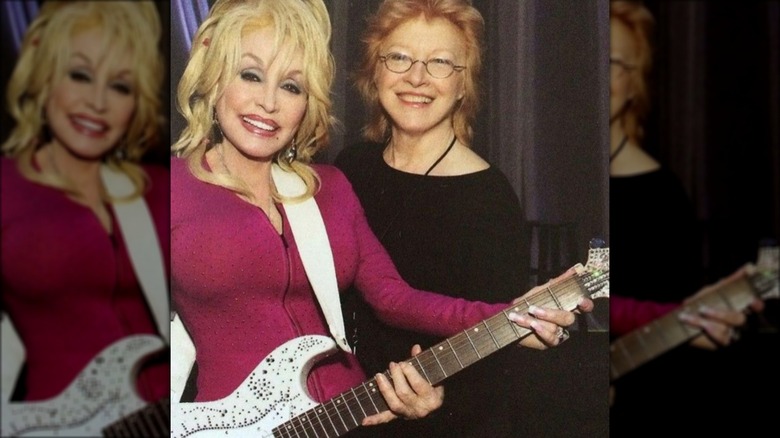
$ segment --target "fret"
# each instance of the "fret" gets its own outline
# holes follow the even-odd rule
[[[324,426],[319,417],[314,409],[310,409],[304,413],[306,416],[309,425],[316,438],[324,437],[325,438],[330,438]]]
[[[361,385],[364,391],[368,396],[368,398],[373,406],[375,412],[373,413],[378,413],[382,412],[379,408],[374,401],[373,393],[375,389],[375,385],[374,385],[373,381],[369,381],[368,384],[371,388],[371,390],[365,387],[366,383],[364,383]]]
[[[497,350],[496,344],[491,335],[487,329],[483,329],[479,326],[484,325],[484,321],[483,324],[473,327],[470,332],[477,348],[480,354],[480,358],[483,358],[491,354]]]
[[[367,417],[368,415],[360,402],[360,401],[354,389],[355,388],[352,388],[349,390],[353,397],[354,397],[354,401],[353,405],[356,403],[363,415],[361,419]]]
[[[515,330],[516,324],[506,318],[503,313],[501,313],[487,320],[488,325],[491,327],[491,332],[497,343],[499,349],[503,348],[512,343],[518,341],[517,330]]]
[[[447,374],[436,356],[434,349],[432,348],[422,352],[410,359],[417,362],[416,368],[420,371],[424,378],[431,384],[435,384],[443,380],[447,377]],[[410,360],[410,364],[414,365]]]
[[[133,417],[130,421],[130,428],[134,431],[133,436],[141,436],[148,437],[152,436],[152,432],[147,430],[144,423],[140,419],[139,417]]]
[[[301,427],[298,427],[294,426],[297,435],[300,436],[300,434],[296,431],[300,430],[303,432],[305,437],[308,438],[313,438],[306,432],[305,421],[305,417],[304,417],[299,416],[295,418],[298,420],[298,425]]]
[[[483,321],[482,323],[485,327],[487,331],[487,332],[490,336],[490,337],[496,346],[497,350],[499,348],[501,348],[501,346],[496,339],[487,323],[487,321]]]
[[[431,384],[435,383],[428,375],[425,368],[420,361],[419,355],[411,359],[416,361],[417,363],[417,367],[418,372],[421,372],[424,378]],[[413,365],[411,361],[409,363]]]
[[[155,403],[146,406],[140,410],[136,411],[106,427],[102,430],[102,434],[107,437],[118,436],[132,436],[167,437],[170,433],[170,426],[169,399],[165,398]]]
[[[436,350],[434,349],[430,349],[431,353],[435,360],[439,368],[442,372],[444,378],[439,380],[445,380],[443,379],[449,376],[444,367],[439,359],[436,354]]]
[[[564,309],[555,294],[549,286],[545,288],[545,289],[552,298],[558,308],[562,310]]]
[[[516,338],[516,339],[520,339],[522,336],[519,329],[519,326],[513,322],[509,319],[509,311],[504,309],[503,313],[505,317],[509,322],[510,327],[514,330]],[[515,307],[510,310],[516,313],[519,314],[521,313],[518,307]]]
[[[461,369],[465,368],[465,367],[461,361],[456,351],[453,347],[451,342],[449,338],[446,341],[453,355],[457,361]]]
[[[290,433],[291,426],[289,422],[286,422],[281,425],[276,427],[273,431],[273,435],[274,437],[285,438],[291,438],[292,436],[291,431]]]
[[[451,338],[451,343],[455,352],[457,350],[459,358],[462,363],[464,368],[469,365],[474,363],[480,360],[479,353],[473,345],[466,332],[461,332],[455,337]]]
[[[339,417],[340,420],[344,427],[345,432],[350,430],[349,426],[346,423],[342,415],[341,416],[341,411],[338,404],[337,405],[336,400],[335,400],[330,404],[333,406],[334,410]]]
[[[341,401],[340,406],[344,409],[345,409],[352,419],[353,423],[354,421],[354,426],[348,428],[350,429],[353,427],[357,427],[360,423],[355,417],[349,405],[344,396],[344,394],[340,395]]]
[[[331,436],[327,433],[329,429],[328,427],[332,427],[334,431],[335,429],[330,418],[326,413],[322,405],[320,405],[309,411],[314,415],[314,416],[327,437]],[[330,424],[330,426],[322,420],[323,414]]]
[[[470,344],[474,350],[478,358],[481,359],[482,357],[479,352],[477,348],[472,341],[472,340],[468,332],[470,331],[468,330],[467,330],[463,332],[468,340]]]

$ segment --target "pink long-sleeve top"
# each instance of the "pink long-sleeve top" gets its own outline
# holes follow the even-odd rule
[[[2,292],[0,299],[3,311],[9,315],[25,348],[27,368],[25,400],[41,400],[59,395],[100,351],[127,336],[138,334],[159,334],[133,269],[125,242],[133,236],[123,236],[111,207],[113,235],[109,235],[90,209],[70,199],[63,191],[31,182],[20,174],[14,160],[3,158],[1,191],[2,243]],[[146,166],[151,183],[145,199],[150,210],[166,264],[169,253],[169,174],[167,169],[157,166]],[[141,372],[137,386],[145,400],[154,401],[169,394],[170,370],[166,362],[148,366]]]
[[[649,301],[638,300],[633,298],[620,296],[612,296],[610,299],[610,331],[613,338],[621,336],[650,323],[654,320],[663,316],[681,305],[678,303],[660,303]]]
[[[203,182],[192,176],[184,160],[173,158],[171,172],[172,299],[195,345],[198,365],[197,401],[219,400],[231,394],[269,353],[286,341],[304,335],[329,335],[327,325],[306,276],[283,205],[278,206],[283,218],[283,235],[279,235],[261,210],[244,201],[227,189]],[[339,289],[343,293],[352,283],[361,291],[382,320],[396,326],[440,336],[451,336],[503,310],[508,304],[489,305],[411,289],[400,277],[387,254],[368,226],[361,207],[349,183],[340,171],[333,166],[315,165],[323,185],[315,197],[322,214],[332,249]],[[364,381],[366,376],[353,355],[342,352],[318,362],[309,374],[308,387],[310,394],[319,401],[324,401]]]

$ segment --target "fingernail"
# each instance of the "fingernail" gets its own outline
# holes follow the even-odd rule
[[[535,305],[531,305],[529,308],[529,313],[533,315],[538,317],[541,316],[546,316],[546,311],[543,309]]]
[[[678,317],[679,319],[685,322],[692,322],[693,318],[693,316],[686,312],[683,312],[678,315]]]
[[[528,325],[530,320],[527,316],[514,313],[513,314],[513,318],[512,316],[511,320],[519,325],[524,325],[522,326]]]

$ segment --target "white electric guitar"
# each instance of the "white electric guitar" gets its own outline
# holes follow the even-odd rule
[[[135,379],[142,363],[152,354],[166,347],[164,341],[158,337],[150,335],[133,335],[122,339],[107,347],[96,356],[79,374],[62,393],[52,399],[30,402],[4,402],[0,404],[2,412],[0,433],[4,437],[98,437],[102,436],[165,437],[169,436],[169,401],[163,400],[154,404],[148,404],[138,396],[135,387]]]
[[[195,403],[171,403],[171,438],[180,438],[193,436],[197,438],[237,436],[280,437],[339,437],[358,427],[364,418],[388,409],[374,378],[321,404],[311,400],[306,388],[307,375],[315,362],[338,350],[333,339],[323,336],[304,336],[289,341],[269,354],[231,395],[218,401]],[[431,384],[436,384],[496,351],[529,335],[531,331],[518,326],[508,319],[509,312],[526,313],[530,305],[558,308],[573,311],[582,296],[596,298],[609,296],[609,248],[595,248],[590,250],[587,265],[575,265],[577,275],[557,282],[494,316],[440,343],[408,360]],[[390,379],[388,371],[383,374]]]

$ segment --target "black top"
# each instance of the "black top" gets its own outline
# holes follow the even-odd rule
[[[619,295],[660,302],[679,302],[691,295],[701,286],[701,234],[692,204],[680,181],[668,170],[662,169],[634,176],[610,178],[610,292]]]
[[[610,177],[610,294],[660,302],[680,302],[694,294],[703,286],[701,232],[693,206],[679,179],[669,169],[662,169],[630,177]],[[663,434],[672,429],[689,432],[717,431],[720,422],[712,420],[726,414],[732,406],[720,393],[730,382],[724,368],[722,353],[714,353],[683,345],[647,363],[615,382],[615,403],[611,410],[610,435],[616,437]],[[690,409],[704,405],[711,420],[697,421]]]
[[[394,261],[402,277],[414,287],[472,300],[491,302],[509,302],[529,289],[527,276],[528,256],[527,235],[519,202],[506,177],[494,167],[461,176],[426,176],[406,173],[392,168],[383,161],[381,144],[363,143],[344,149],[335,164],[344,171],[364,207],[368,222]],[[395,421],[383,428],[390,436],[493,436],[513,436],[512,422],[518,421],[516,385],[522,368],[517,348],[507,347],[444,381],[446,392],[444,406],[427,419],[419,421]],[[412,344],[419,343],[424,349],[441,340],[388,327],[377,321],[363,303],[346,302],[344,316],[357,330],[357,355],[367,372],[373,373],[386,369],[389,362],[408,358]],[[371,427],[371,436],[378,436],[378,428]],[[348,294],[357,299],[358,294]]]

